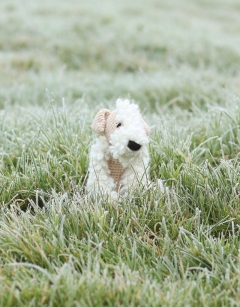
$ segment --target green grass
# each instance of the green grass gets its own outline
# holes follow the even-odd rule
[[[239,4],[237,0],[203,0],[139,1],[135,3],[127,1],[67,1],[45,0],[22,3],[14,0],[2,0],[0,6],[1,11],[0,30],[0,283],[0,306],[175,306],[240,306],[239,276],[240,272],[240,188],[240,98],[239,94],[240,68]],[[85,190],[89,149],[95,136],[91,129],[92,118],[101,107],[113,108],[117,97],[130,97],[138,103],[145,119],[151,126],[151,141],[149,147],[151,162],[149,166],[152,185],[132,191],[119,204],[111,203],[107,197],[89,198]],[[161,177],[168,189],[163,193],[156,182]]]

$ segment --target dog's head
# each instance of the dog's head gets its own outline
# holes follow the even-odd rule
[[[110,145],[110,151],[114,159],[118,159],[123,156],[126,157],[131,157],[140,153],[142,147],[148,145],[148,136],[150,132],[150,128],[149,127],[142,118],[138,107],[136,104],[132,103],[128,100],[124,100],[118,99],[116,102],[116,110],[112,111],[112,112],[107,109],[103,109],[99,111],[94,119],[92,126],[92,129],[98,133],[104,133]]]

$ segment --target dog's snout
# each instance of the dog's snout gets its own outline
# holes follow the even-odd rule
[[[141,147],[141,145],[135,142],[130,140],[128,143],[128,145],[127,145],[130,150],[134,151],[138,151]]]

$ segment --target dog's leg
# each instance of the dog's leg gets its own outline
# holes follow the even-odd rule
[[[113,179],[110,175],[110,171],[108,167],[108,161],[110,156],[109,151],[108,143],[105,137],[101,137],[97,139],[96,143],[92,145],[90,153],[89,170],[88,169],[89,175],[87,183],[87,191],[92,194],[100,193],[107,194],[112,194],[112,192],[116,186]]]
[[[120,194],[125,194],[135,187],[139,185],[139,186],[147,184],[149,180],[148,175],[148,171],[149,155],[147,149],[146,149],[141,156],[135,160],[125,169],[120,182]]]

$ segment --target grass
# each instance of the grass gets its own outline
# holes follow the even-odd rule
[[[240,101],[239,90],[240,70],[239,5],[237,0],[159,1],[151,0],[147,3],[141,0],[136,3],[103,1],[99,4],[91,0],[85,3],[74,0],[70,3],[54,0],[30,1],[24,4],[13,0],[2,0],[0,5],[2,16],[0,23],[0,225],[0,306],[240,306],[239,274],[240,270],[239,241],[240,234],[239,167],[240,137]],[[91,121],[101,107],[114,108],[114,102],[119,96],[133,98],[139,105],[146,121],[152,128],[149,149],[151,157],[150,174],[153,184],[130,192],[127,198],[114,205],[106,197],[88,198],[85,192],[89,148],[95,136],[91,129]],[[160,177],[169,188],[163,193],[156,182]]]

